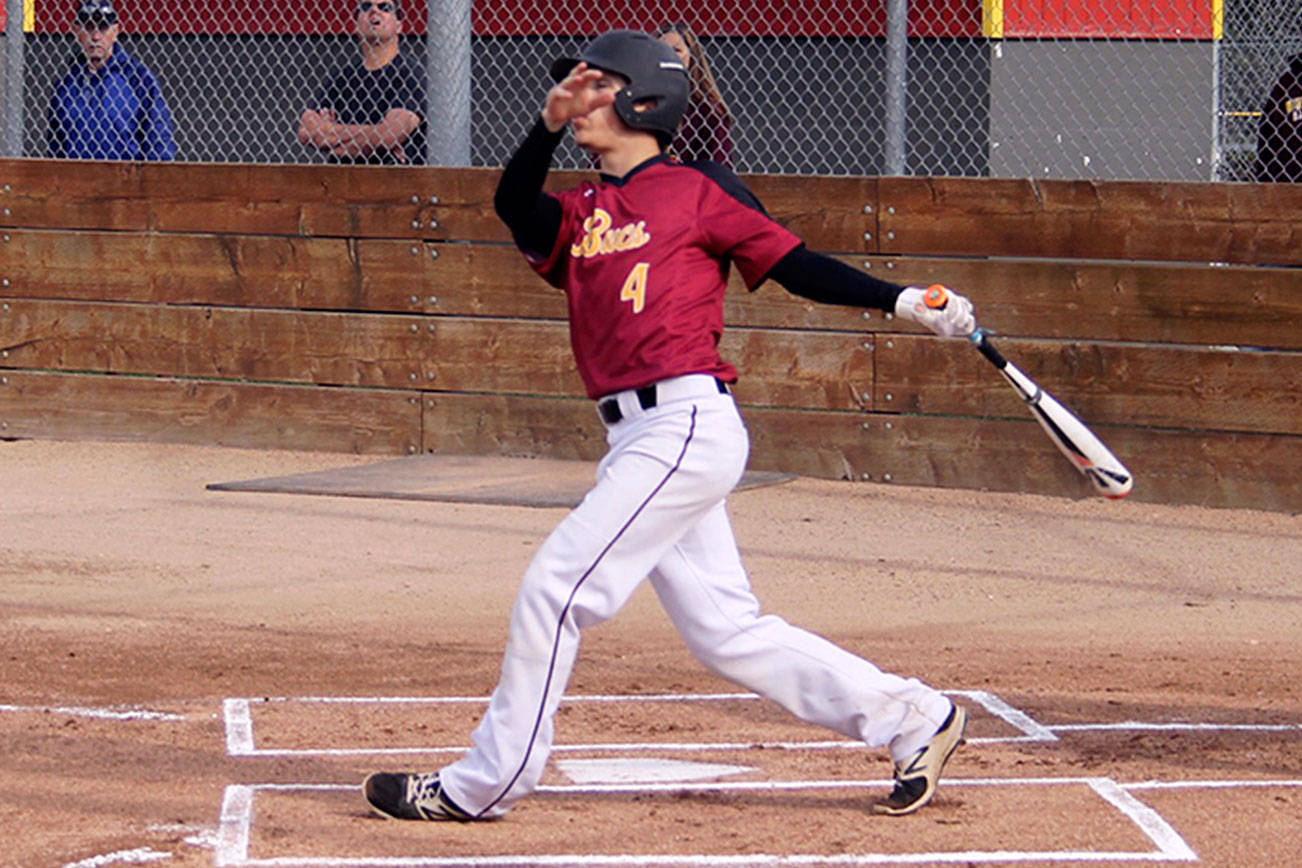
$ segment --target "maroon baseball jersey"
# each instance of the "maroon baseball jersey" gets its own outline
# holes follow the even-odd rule
[[[803,242],[768,216],[748,189],[730,171],[711,164],[687,166],[662,156],[643,164],[622,179],[586,183],[556,195],[564,212],[556,244],[546,258],[528,257],[538,274],[567,293],[572,350],[589,396],[594,398],[689,373],[709,373],[727,382],[736,381],[736,369],[720,357],[717,346],[723,329],[723,304],[730,262],[736,264],[748,288],[754,289],[783,257]]]

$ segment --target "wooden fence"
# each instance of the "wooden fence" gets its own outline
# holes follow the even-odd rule
[[[0,160],[0,437],[165,441],[385,455],[421,452],[596,458],[604,449],[603,431],[570,361],[563,297],[534,277],[490,208],[497,171],[468,169],[94,163]],[[754,176],[747,179],[771,212],[817,248],[900,284],[945,280],[970,295],[1006,354],[1086,419],[1136,473],[1134,500],[1297,511],[1302,504],[1302,185],[1275,185]],[[733,278],[722,350],[743,372],[736,393],[753,434],[752,468],[857,480],[1088,496],[1086,482],[1061,458],[1002,380],[965,341],[944,341],[873,312],[811,304],[771,284],[747,294]],[[557,172],[553,184],[573,183],[578,175]]]

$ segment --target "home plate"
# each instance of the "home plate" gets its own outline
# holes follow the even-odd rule
[[[555,766],[572,781],[579,784],[617,783],[681,782],[707,780],[754,771],[754,767],[672,760],[632,758],[613,758],[609,759],[571,759],[555,761]]]

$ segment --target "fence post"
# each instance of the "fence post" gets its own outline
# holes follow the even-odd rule
[[[3,139],[4,155],[8,157],[23,157],[24,119],[24,69],[25,63],[24,0],[6,0],[7,21],[6,26],[4,96],[4,126]]]
[[[471,0],[427,0],[427,95],[428,165],[470,166],[471,118]]]
[[[886,114],[885,145],[885,175],[903,175],[907,173],[906,158],[906,116],[908,57],[908,0],[888,0],[886,39],[886,85],[885,92]]]

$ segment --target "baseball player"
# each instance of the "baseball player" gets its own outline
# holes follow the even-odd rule
[[[735,174],[713,162],[682,164],[664,154],[688,102],[688,79],[674,51],[647,33],[611,30],[588,44],[580,58],[557,60],[540,118],[506,166],[495,195],[495,207],[534,270],[567,294],[572,345],[579,371],[606,429],[609,450],[599,464],[596,485],[543,543],[526,571],[512,613],[500,679],[466,756],[436,773],[372,773],[362,786],[371,809],[392,819],[472,821],[499,818],[538,785],[552,746],[555,715],[578,651],[581,629],[613,617],[646,578],[690,650],[709,670],[781,705],[795,715],[872,746],[887,746],[894,763],[894,789],[873,806],[877,813],[907,815],[931,801],[944,765],[963,737],[967,714],[942,694],[917,680],[889,674],[823,638],[759,611],[726,514],[725,497],[742,476],[750,443],[729,389],[738,372],[718,354],[727,271],[734,264],[752,290],[768,278],[811,300],[891,310],[946,337],[973,331],[972,305],[956,292],[940,311],[923,305],[923,290],[884,283],[804,247],[800,239],[773,220]],[[578,144],[599,158],[601,179],[555,195],[542,191],[553,153],[568,125]]]

